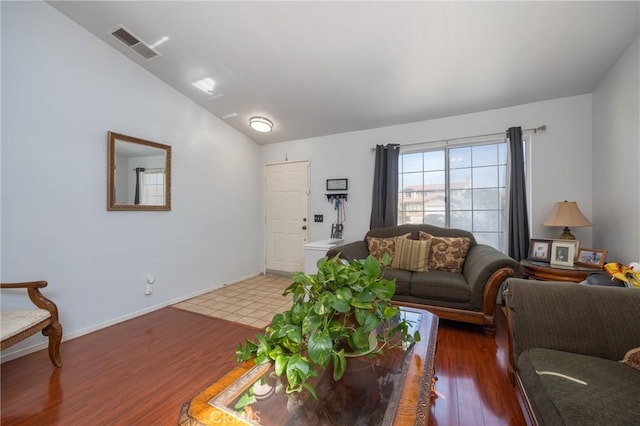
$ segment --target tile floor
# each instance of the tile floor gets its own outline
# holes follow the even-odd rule
[[[285,276],[273,275],[260,275],[252,278],[231,284],[177,304],[173,306],[178,308],[232,321],[258,328],[264,328],[270,323],[274,314],[281,312],[290,308],[292,299],[290,295],[283,297],[282,293],[291,283],[291,279]]]

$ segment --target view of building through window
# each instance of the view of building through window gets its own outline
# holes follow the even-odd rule
[[[505,141],[495,141],[479,145],[445,147],[422,152],[401,153],[399,163],[398,223],[422,223],[467,230],[472,232],[479,243],[488,244],[502,251],[504,229],[503,216],[506,193],[506,170],[507,146]]]

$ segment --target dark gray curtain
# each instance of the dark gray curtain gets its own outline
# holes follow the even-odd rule
[[[522,131],[521,127],[512,127],[507,130],[507,134],[511,159],[510,164],[509,204],[508,209],[509,213],[508,236],[508,255],[518,261],[528,257],[529,239],[529,229],[527,211],[526,197],[524,152],[523,150]]]
[[[398,169],[399,145],[395,144],[389,144],[385,146],[381,145],[376,146],[375,166],[374,177],[372,210],[370,222],[370,229],[393,226],[397,225],[398,182]]]
[[[145,168],[135,168],[136,176],[135,195],[134,200],[134,204],[136,205],[140,204],[140,186],[141,182],[140,181],[141,175],[145,170]]]

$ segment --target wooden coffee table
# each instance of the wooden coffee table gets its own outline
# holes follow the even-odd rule
[[[209,425],[234,425],[263,424],[267,426],[286,424],[299,425],[318,424],[318,414],[331,416],[332,409],[342,416],[349,416],[343,408],[335,408],[347,398],[359,398],[358,403],[347,403],[346,407],[353,407],[360,410],[352,414],[357,417],[372,416],[368,420],[372,424],[403,426],[427,424],[431,402],[435,395],[435,375],[433,366],[435,357],[438,320],[436,316],[424,310],[402,307],[402,311],[420,319],[418,329],[422,339],[406,352],[399,349],[385,352],[385,357],[365,358],[355,363],[358,370],[351,379],[347,373],[340,382],[332,382],[330,371],[326,377],[321,371],[315,386],[320,401],[315,400],[308,394],[296,394],[297,403],[301,408],[292,409],[290,399],[274,385],[274,390],[260,406],[260,400],[251,406],[259,413],[260,422],[251,423],[234,414],[233,403],[260,379],[264,382],[278,380],[267,371],[271,365],[255,366],[251,360],[238,366],[183,405],[178,424],[182,426]]]

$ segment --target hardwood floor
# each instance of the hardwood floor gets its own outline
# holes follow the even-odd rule
[[[234,348],[239,341],[256,333],[256,329],[173,308],[166,308],[63,343],[61,349],[63,368],[54,370],[44,350],[1,365],[1,425],[176,425],[182,404],[234,366]],[[496,339],[485,337],[478,327],[444,321],[440,322],[435,366],[438,379],[436,389],[439,395],[431,409],[430,425],[522,425],[524,421],[507,375],[507,353],[504,318],[500,315]]]
[[[518,403],[515,393],[508,376],[508,346],[506,330],[506,319],[500,309],[497,316],[497,331],[495,339],[484,336],[479,327],[469,324],[440,320],[435,361],[435,368],[437,377],[436,390],[438,396],[431,407],[430,425],[447,426],[496,425],[505,425],[518,426],[526,424]]]
[[[176,425],[182,403],[235,366],[235,347],[240,340],[256,335],[256,329],[173,308],[165,308],[63,343],[61,349],[63,368],[57,369],[52,367],[45,352],[41,351],[3,364],[1,368],[1,425]]]

